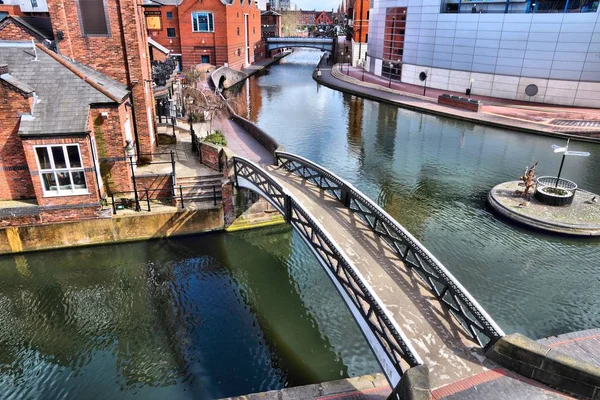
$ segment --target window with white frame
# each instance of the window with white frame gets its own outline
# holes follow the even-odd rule
[[[212,12],[192,12],[192,28],[193,32],[214,32],[214,21]]]
[[[66,145],[58,145],[34,146],[39,168],[39,173],[41,180],[44,194],[57,196],[83,194],[88,193],[85,177],[85,173],[78,144],[70,144]]]

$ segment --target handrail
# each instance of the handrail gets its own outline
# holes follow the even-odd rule
[[[234,155],[233,159],[235,179],[237,186],[243,178],[285,215],[285,220],[293,226],[315,254],[342,295],[349,303],[350,308],[384,370],[391,385],[395,387],[407,366],[412,367],[423,364],[423,362],[407,338],[366,280],[320,224],[302,205],[298,200],[283,187],[266,171],[251,161]]]
[[[287,152],[275,151],[277,165],[308,180],[331,194],[362,219],[374,233],[383,238],[395,254],[410,268],[414,269],[433,293],[439,302],[449,310],[463,328],[469,337],[483,347],[488,347],[505,335],[503,331],[472,296],[448,270],[415,238],[390,215],[355,187],[330,171],[307,159]],[[482,341],[481,334],[485,337],[487,341]]]

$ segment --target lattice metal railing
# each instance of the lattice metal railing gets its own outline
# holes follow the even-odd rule
[[[406,368],[422,364],[422,361],[394,320],[388,316],[387,312],[381,301],[367,282],[320,225],[301,204],[280,185],[269,173],[253,163],[240,157],[233,157],[236,183],[247,187],[249,183],[272,203],[284,214],[286,221],[290,223],[310,246],[338,287],[346,296],[361,320],[358,325],[366,328],[365,336],[371,335],[383,350],[386,362],[381,361],[377,348],[373,349],[391,383],[394,387]],[[335,182],[338,178],[323,176],[322,185],[336,192]],[[390,371],[385,367],[390,364],[394,371]]]
[[[470,294],[446,268],[416,239],[403,227],[375,203],[362,193],[351,185],[324,168],[308,160],[290,153],[282,152],[276,152],[277,164],[282,168],[298,175],[331,194],[357,215],[384,241],[405,265],[414,270],[444,307],[448,309],[462,327],[468,337],[483,347],[489,346],[505,334],[501,329]]]

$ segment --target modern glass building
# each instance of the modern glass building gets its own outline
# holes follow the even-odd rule
[[[368,49],[366,69],[375,73],[402,82],[464,93],[471,87],[474,94],[527,101],[585,107],[600,107],[600,23],[597,0],[371,0]]]

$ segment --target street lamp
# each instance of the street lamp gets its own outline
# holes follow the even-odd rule
[[[391,62],[389,62],[389,82],[388,87],[391,88],[392,75],[392,71],[393,63]]]
[[[364,77],[365,69],[366,60],[361,60],[362,72],[362,76],[361,81],[364,81]]]
[[[350,77],[349,69],[351,61],[351,55],[349,54],[347,54],[348,62],[348,74]]]
[[[342,58],[342,64],[344,59],[343,55],[344,57],[344,52],[342,52],[344,51],[340,52],[341,60]],[[342,72],[343,72],[342,68],[341,71]]]
[[[140,211],[141,209],[138,196],[137,189],[134,164],[135,149],[131,142],[131,140],[127,139],[124,148],[126,155],[129,159],[130,166],[132,175],[132,180],[134,192],[135,206],[135,211]]]
[[[474,80],[472,77],[469,82],[470,84],[466,94],[467,94],[469,99],[471,98],[472,85],[473,85]]]

